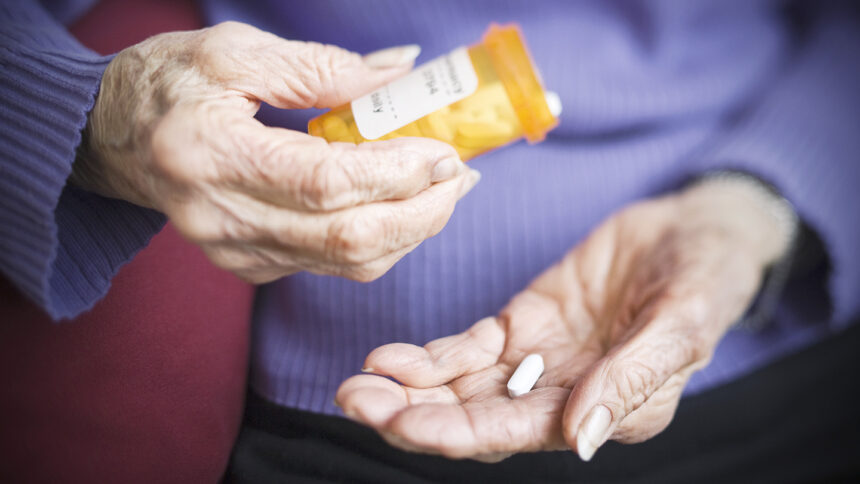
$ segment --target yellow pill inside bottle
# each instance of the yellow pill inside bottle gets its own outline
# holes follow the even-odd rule
[[[311,120],[308,126],[309,134],[329,140],[359,143],[405,136],[422,136],[436,139],[453,145],[464,161],[490,150],[524,138],[530,143],[540,142],[558,123],[562,103],[555,93],[544,91],[537,70],[532,62],[519,28],[515,25],[500,26],[492,24],[478,44],[457,48],[448,54],[419,66],[409,74],[349,103],[331,110]]]

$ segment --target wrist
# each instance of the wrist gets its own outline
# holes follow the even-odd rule
[[[105,197],[124,200],[148,208],[155,208],[133,183],[134,169],[137,164],[135,158],[141,156],[144,151],[132,135],[131,127],[136,124],[134,106],[141,104],[138,99],[122,99],[118,85],[122,83],[122,74],[129,71],[123,60],[130,48],[114,57],[105,71],[93,107],[87,116],[87,122],[81,133],[81,141],[76,150],[75,159],[68,182],[78,188]]]
[[[769,267],[788,255],[797,235],[799,223],[797,215],[792,205],[771,186],[751,175],[740,172],[718,172],[701,178],[682,193],[682,198],[691,206],[708,213],[711,220],[718,224],[722,229],[733,234],[763,268]]]

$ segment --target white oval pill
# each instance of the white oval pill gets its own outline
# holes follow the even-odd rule
[[[514,398],[529,392],[541,375],[544,370],[544,363],[540,354],[529,354],[519,365],[507,383],[507,388],[510,396]]]

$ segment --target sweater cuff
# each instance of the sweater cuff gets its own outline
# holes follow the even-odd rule
[[[798,55],[796,67],[782,82],[772,87],[764,103],[734,130],[691,164],[691,170],[728,169],[749,172],[773,184],[795,207],[800,218],[821,237],[832,267],[827,283],[832,305],[832,324],[837,328],[848,325],[860,309],[860,254],[857,250],[860,232],[856,209],[860,204],[860,166],[857,162],[860,140],[856,130],[860,123],[860,112],[856,108],[860,99],[860,68],[855,60],[860,39],[849,19],[830,16],[810,36],[808,46]]]
[[[71,318],[89,308],[105,294],[116,271],[149,241],[165,222],[161,214],[120,201],[107,199],[66,186],[88,114],[94,103],[104,70],[111,59],[80,49],[64,52],[54,48],[44,52],[0,46],[0,90],[5,101],[0,109],[0,145],[5,146],[0,161],[0,214],[0,270],[26,295],[37,303],[54,319]]]

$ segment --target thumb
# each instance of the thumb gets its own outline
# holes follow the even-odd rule
[[[392,47],[374,52],[362,57],[358,54],[333,45],[310,43],[291,42],[293,49],[283,55],[294,55],[299,63],[293,66],[293,75],[298,76],[299,82],[287,83],[288,105],[283,107],[298,108],[327,108],[339,106],[363,95],[409,72],[421,50],[419,46],[414,44]],[[298,94],[298,100],[293,100],[292,93]]]
[[[294,109],[335,107],[352,100],[407,73],[420,52],[420,47],[416,45],[393,47],[363,56],[336,46],[317,43],[286,40],[248,25],[235,22],[227,22],[205,30],[205,42],[201,42],[200,53],[194,57],[221,82],[229,88],[279,108]]]
[[[565,408],[563,419],[563,429],[566,442],[586,461],[590,460],[598,448],[611,438],[626,442],[644,441],[662,431],[672,418],[682,388],[691,373],[705,365],[707,358],[699,353],[694,341],[679,341],[678,336],[646,327],[630,339],[615,348],[588,370],[572,391]]]

